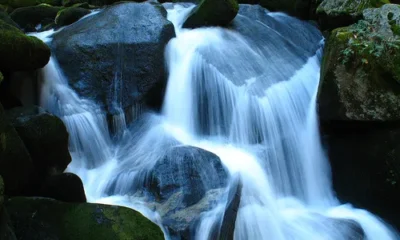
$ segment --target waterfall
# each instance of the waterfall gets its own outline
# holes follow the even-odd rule
[[[353,208],[349,203],[341,205],[334,195],[331,185],[329,165],[320,142],[316,109],[316,97],[319,79],[320,63],[323,40],[320,34],[307,37],[308,32],[316,31],[311,25],[282,14],[264,13],[263,17],[271,24],[250,19],[241,13],[237,17],[238,21],[255,23],[254,27],[268,33],[264,39],[251,39],[238,29],[204,28],[189,30],[181,28],[182,22],[193,6],[167,4],[168,19],[174,23],[177,36],[169,42],[165,54],[169,76],[162,114],[144,114],[130,127],[121,119],[122,111],[117,118],[115,128],[122,133],[120,138],[112,139],[106,120],[106,116],[96,104],[77,95],[69,86],[54,57],[42,71],[44,82],[42,92],[42,106],[63,119],[70,134],[70,149],[73,160],[67,170],[76,173],[83,179],[88,201],[128,206],[140,211],[163,228],[166,238],[170,237],[168,229],[164,228],[160,214],[150,208],[146,198],[139,194],[146,174],[164,154],[166,148],[184,145],[194,146],[216,154],[221,160],[230,176],[240,176],[243,186],[234,235],[236,240],[259,239],[298,239],[302,240],[319,239],[356,239],[364,234],[367,239],[385,240],[399,238],[382,220],[367,211]],[[193,235],[194,239],[212,239],[212,226],[221,221],[227,198],[222,196],[220,202],[212,209],[202,214]],[[48,41],[49,32],[38,37]],[[117,72],[115,85],[120,84]],[[214,178],[204,179],[205,185]]]

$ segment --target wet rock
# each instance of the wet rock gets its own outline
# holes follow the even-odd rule
[[[13,11],[10,15],[13,21],[14,21],[23,29],[28,32],[32,32],[36,31],[36,26],[40,25],[44,26],[54,22],[55,17],[56,19],[57,13],[62,9],[59,7],[54,7],[50,5],[44,4],[39,5],[27,7],[19,8]]]
[[[189,16],[186,20],[183,25],[184,28],[196,28],[206,26],[225,26],[229,24],[235,17],[238,13],[239,7],[237,0],[202,0],[193,10],[189,15]]]
[[[79,240],[96,239],[100,240],[119,239],[134,239],[153,240],[164,239],[161,229],[156,225],[136,211],[123,207],[111,206],[107,205],[82,203],[78,204],[70,203],[64,203],[49,199],[37,198],[11,198],[6,204],[10,217],[12,225],[19,240],[36,240],[51,239]]]
[[[28,71],[37,69],[45,66],[49,60],[50,56],[50,49],[40,40],[35,37],[27,36],[21,31],[15,27],[4,22],[0,20],[0,56],[2,56],[0,59],[0,70],[5,71],[2,73],[9,71]]]
[[[365,11],[365,19],[351,26],[334,30],[327,41],[321,71],[321,78],[318,96],[319,114],[322,121],[345,120],[370,121],[395,121],[400,120],[400,70],[399,66],[400,56],[399,36],[396,32],[400,25],[400,8],[396,5],[385,5],[381,9]]]
[[[58,12],[55,22],[58,26],[62,26],[69,25],[77,21],[84,16],[90,13],[90,10],[83,8],[75,7],[71,7],[62,10]]]
[[[50,175],[63,172],[71,161],[71,157],[68,148],[68,140],[69,136],[65,126],[61,119],[46,112],[42,109],[38,107],[23,107],[19,108],[15,108],[7,111],[7,116],[21,138],[29,152],[37,172],[42,179]]]
[[[72,173],[64,173],[48,177],[42,185],[40,192],[40,196],[54,199],[65,202],[73,202],[77,203],[81,202],[82,203],[86,202],[86,198],[84,189],[82,181],[78,176]]]
[[[18,134],[14,128],[11,125],[5,115],[3,108],[0,103],[0,175],[2,176],[7,187],[5,193],[8,195],[21,195],[29,191],[30,185],[35,176],[34,169],[30,156]]]
[[[175,147],[167,151],[165,157],[157,162],[149,174],[149,182],[146,183],[148,190],[155,195],[159,202],[165,201],[177,192],[182,192],[181,202],[182,206],[190,206],[200,201],[208,190],[223,187],[227,184],[227,174],[218,156],[210,152],[194,147],[184,146],[182,147]]]
[[[81,96],[93,100],[102,106],[110,114],[117,114],[120,109],[126,109],[139,103],[157,102],[156,105],[161,106],[163,91],[167,78],[164,68],[164,49],[169,40],[175,36],[173,25],[166,18],[166,11],[159,3],[120,3],[107,8],[99,13],[86,18],[55,34],[52,46],[54,53],[72,88]]]
[[[347,26],[356,22],[362,18],[363,11],[366,9],[380,7],[385,4],[390,2],[387,0],[349,0],[345,1],[341,0],[323,0],[321,4],[317,7],[317,13],[319,20],[318,19],[320,26],[324,29],[330,29]]]

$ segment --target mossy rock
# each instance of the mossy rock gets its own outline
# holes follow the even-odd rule
[[[48,177],[41,187],[40,196],[54,199],[65,202],[86,203],[86,197],[83,184],[81,179],[76,175],[72,173],[63,173]]]
[[[15,9],[10,6],[6,4],[0,4],[0,10],[1,10],[9,14],[10,13]]]
[[[61,0],[0,0],[0,3],[3,4],[10,6],[16,9],[17,8],[25,7],[34,6],[41,4],[48,4],[54,6],[61,6]]]
[[[9,71],[29,71],[44,67],[48,62],[50,58],[51,53],[49,47],[39,39],[31,36],[27,36],[21,31],[15,27],[4,22],[0,20],[0,66],[0,70]]]
[[[270,11],[275,11],[284,12],[290,15],[298,17],[302,19],[309,19],[310,17],[310,6],[312,2],[312,0],[260,0],[259,4]]]
[[[13,226],[18,239],[23,240],[27,239],[32,240],[54,239],[63,240],[85,240],[89,239],[104,240],[116,239],[135,240],[160,240],[164,239],[161,229],[155,224],[134,210],[123,207],[95,204],[82,203],[78,204],[59,202],[51,199],[35,198],[11,198],[6,204],[10,217]]]
[[[4,78],[1,72],[0,73],[0,84],[1,84]]]
[[[229,24],[235,17],[238,13],[239,7],[237,0],[202,0],[193,10],[189,15],[189,16],[186,20],[183,25],[184,28],[194,28],[206,26],[225,26]]]
[[[370,8],[375,8],[379,7],[391,2],[388,0],[325,0],[317,7],[317,14],[319,19],[319,23],[322,29],[332,29],[347,26],[351,24],[355,23],[362,18],[363,10]]]
[[[73,6],[75,4],[84,3],[88,1],[86,0],[63,0],[62,3],[63,6],[68,7]]]
[[[83,8],[74,7],[70,7],[62,10],[58,12],[55,22],[58,26],[62,26],[69,25],[77,21],[84,16],[90,13],[90,10]]]
[[[321,71],[321,78],[318,99],[320,117],[322,121],[354,120],[359,121],[400,121],[400,37],[391,28],[397,29],[399,25],[400,8],[396,5],[384,5],[381,9],[373,10],[374,14],[366,10],[364,19],[348,27],[336,29],[332,32],[326,44]],[[384,12],[393,14],[378,14]]]
[[[7,117],[20,136],[30,155],[33,163],[39,175],[41,180],[53,174],[64,172],[71,160],[71,158],[68,147],[69,135],[64,124],[61,119],[47,112],[39,107],[34,106],[30,107],[24,107],[14,108],[6,112]]]
[[[4,21],[4,22],[9,24],[15,27],[19,28],[18,24],[13,21],[7,13],[8,12],[6,12],[2,10],[0,10],[0,20]]]
[[[36,26],[40,24],[41,25],[46,25],[53,22],[56,17],[58,12],[63,8],[59,7],[54,7],[47,4],[39,4],[41,5],[26,7],[18,8],[9,15],[20,27],[26,31],[33,32],[31,31],[36,31]]]
[[[0,173],[7,187],[6,190],[6,195],[22,195],[28,191],[33,179],[35,175],[33,165],[28,152],[16,131],[7,120],[4,110],[0,103]]]

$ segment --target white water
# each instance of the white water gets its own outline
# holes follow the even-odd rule
[[[381,220],[366,211],[353,208],[349,205],[340,205],[335,198],[331,188],[329,165],[320,144],[315,102],[319,78],[319,52],[304,62],[302,67],[293,72],[292,77],[281,81],[274,77],[280,75],[262,72],[265,66],[276,71],[294,68],[293,62],[276,63],[274,59],[265,59],[265,52],[237,32],[219,28],[208,28],[192,30],[181,30],[180,26],[185,15],[191,9],[175,5],[168,12],[168,18],[174,23],[177,35],[167,46],[166,56],[169,72],[169,78],[162,116],[149,115],[140,127],[129,129],[121,117],[117,117],[114,123],[122,136],[116,143],[111,140],[104,113],[93,102],[80,98],[70,87],[53,58],[42,71],[45,82],[42,91],[42,105],[63,119],[70,134],[70,149],[73,160],[68,169],[82,177],[88,201],[128,206],[139,211],[160,225],[162,221],[158,213],[150,211],[145,199],[134,195],[136,177],[143,170],[150,169],[163,155],[166,148],[176,145],[192,145],[212,152],[219,156],[230,175],[239,174],[243,185],[240,208],[235,229],[235,240],[258,239],[278,240],[283,239],[357,239],[353,227],[346,219],[355,221],[361,226],[367,239],[385,240],[399,238]],[[195,234],[195,239],[210,239],[211,225],[220,220],[225,200],[221,200],[220,204],[203,216]],[[112,197],[107,192],[111,183],[115,185]],[[288,18],[283,15],[271,15],[272,18]],[[279,46],[275,46],[275,51],[285,51]],[[171,143],[171,137],[178,142]],[[164,229],[167,239],[169,233]]]

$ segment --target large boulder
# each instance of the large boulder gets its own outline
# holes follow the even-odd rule
[[[46,4],[39,4],[41,5],[27,7],[19,8],[13,11],[10,15],[13,21],[15,21],[23,30],[31,32],[36,31],[36,28],[39,24],[44,26],[53,23],[55,18],[56,18],[57,14],[61,9],[61,7],[54,7],[50,5]]]
[[[323,123],[323,138],[331,164],[333,187],[339,199],[344,202],[350,202],[357,207],[367,209],[381,217],[400,230],[400,224],[398,203],[400,202],[400,123],[368,123],[355,121],[353,122],[339,122]]]
[[[388,4],[378,9],[368,9],[363,12],[363,20],[348,27],[336,29],[332,32],[327,41],[321,71],[321,76],[318,97],[318,109],[323,137],[331,164],[334,189],[341,200],[354,203],[358,207],[365,208],[377,214],[396,226],[400,227],[398,217],[397,205],[400,200],[400,170],[400,144],[398,140],[400,136],[400,115],[399,111],[400,97],[400,47],[399,43],[400,9],[397,5]]]
[[[165,201],[178,191],[182,193],[180,201],[182,207],[186,206],[190,206],[200,201],[208,190],[225,187],[227,182],[227,173],[223,166],[219,157],[212,153],[198,148],[187,146],[177,146],[167,151],[165,157],[157,162],[149,174],[149,182],[146,183],[148,190],[155,195],[157,200],[161,202]]]
[[[80,203],[82,204],[64,203],[49,199],[31,198],[11,198],[6,204],[16,235],[19,240],[41,240],[45,239],[74,240],[80,240],[95,239],[99,240],[120,239],[145,240],[160,240],[164,239],[163,233],[159,227],[134,210],[123,207],[95,204]]]
[[[202,0],[198,5],[198,6],[193,9],[189,16],[185,21],[183,25],[184,28],[194,28],[206,26],[225,26],[229,24],[233,20],[237,14],[239,10],[239,6],[237,0]]]
[[[400,27],[400,8],[396,5],[386,5],[379,9],[365,11],[366,19],[348,27],[336,29],[332,32],[327,42],[321,70],[321,78],[318,97],[319,113],[320,117],[323,121],[342,120],[375,121],[391,121],[400,120],[400,51],[399,36],[397,32]]]
[[[41,178],[57,173],[62,173],[71,161],[71,158],[68,147],[69,135],[63,122],[57,117],[48,113],[43,109],[34,106],[32,107],[26,107],[14,108],[8,111],[7,112],[7,116],[21,138],[29,152],[37,172]]]
[[[45,66],[48,62],[50,58],[50,49],[40,40],[35,37],[27,36],[21,31],[15,27],[4,22],[0,20],[0,66],[0,70],[5,71],[28,71],[37,69]]]
[[[69,7],[58,12],[58,13],[55,19],[55,23],[59,26],[62,26],[69,25],[77,21],[84,16],[90,13],[90,10],[84,8],[76,7]]]
[[[62,173],[64,174],[59,174],[48,177],[42,185],[40,192],[40,196],[51,198],[61,201],[68,202],[73,202],[77,203],[80,202],[86,202],[86,197],[82,181],[78,176],[72,173]]]
[[[32,182],[32,178],[35,176],[34,172],[34,168],[28,152],[18,134],[8,121],[8,120],[0,103],[0,175],[2,176],[7,187],[6,192],[7,195],[20,195],[29,191],[29,187]]]
[[[166,82],[166,76],[164,66],[164,49],[169,40],[175,36],[173,24],[166,19],[166,11],[160,4],[147,2],[145,3],[120,3],[107,8],[99,13],[86,18],[66,28],[54,35],[52,46],[54,53],[72,88],[81,96],[95,101],[102,106],[108,113],[116,114],[120,108],[125,109],[137,103],[145,103],[155,101],[160,107],[162,99],[162,91]]]
[[[321,28],[326,29],[330,29],[347,26],[356,22],[362,18],[363,11],[366,9],[380,7],[385,4],[390,3],[389,0],[340,0],[323,0],[317,9],[318,20]]]

